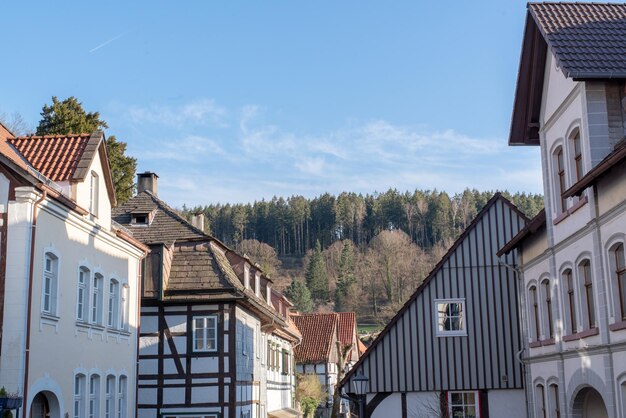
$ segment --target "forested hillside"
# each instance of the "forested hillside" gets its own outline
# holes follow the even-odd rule
[[[359,313],[359,322],[385,322],[411,294],[459,234],[470,222],[494,193],[469,190],[451,196],[445,192],[417,190],[403,193],[391,188],[388,192],[364,195],[346,192],[336,196],[325,194],[312,199],[295,196],[286,199],[279,197],[250,204],[214,204],[202,207],[183,207],[182,213],[189,218],[195,213],[204,212],[209,232],[220,240],[246,254],[261,265],[273,277],[276,287],[286,291],[299,310],[353,310]],[[542,195],[502,192],[529,217],[535,216],[543,206]]]

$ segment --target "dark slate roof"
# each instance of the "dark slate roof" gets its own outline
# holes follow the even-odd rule
[[[134,237],[146,244],[163,243],[171,243],[175,241],[183,240],[209,238],[209,236],[193,226],[187,221],[175,210],[159,199],[148,191],[145,191],[132,198],[122,205],[113,209],[112,214],[113,220],[127,228],[131,231]],[[154,213],[154,215],[149,226],[131,224],[132,213]]]
[[[580,3],[557,2],[559,3],[529,3],[528,8],[531,15],[566,76],[576,79],[609,78],[621,78],[626,77],[626,4]]]
[[[166,294],[170,291],[199,291],[213,289],[236,288],[236,284],[231,281],[232,278],[225,275],[219,274],[221,270],[208,241],[200,242],[183,242],[174,246],[171,268],[167,287]]]

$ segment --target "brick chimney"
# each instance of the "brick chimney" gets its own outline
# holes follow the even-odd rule
[[[158,174],[146,171],[146,172],[137,174],[137,195],[144,191],[148,191],[157,197],[158,185]]]

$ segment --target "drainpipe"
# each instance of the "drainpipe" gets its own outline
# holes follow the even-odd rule
[[[137,323],[136,328],[137,340],[135,374],[135,416],[138,416],[138,404],[139,362],[140,340],[140,323],[141,301],[141,296],[143,285],[141,280],[142,272],[142,264],[144,260],[146,255],[144,253],[144,258],[138,261],[138,265],[137,284],[136,288],[138,293],[137,298],[136,319]]]
[[[26,330],[25,357],[23,407],[25,417],[27,413],[28,391],[29,360],[30,344],[30,336],[32,304],[33,277],[35,248],[35,241],[37,218],[37,206],[47,198],[47,190],[44,189],[41,198],[36,201],[33,205],[32,211],[32,215],[30,251],[29,269],[28,290],[27,315]]]
[[[518,293],[518,305],[519,315],[520,337],[522,340],[522,349],[516,354],[516,358],[521,365],[523,380],[527,402],[527,407],[531,405],[531,398],[530,372],[523,357],[522,356],[525,350],[525,347],[527,343],[527,337],[525,331],[525,317],[524,313],[525,297],[525,290],[523,280],[523,273],[519,268],[514,265],[506,263],[502,255],[501,257],[498,257],[498,262],[505,267],[513,271],[515,276],[517,279],[516,281]]]

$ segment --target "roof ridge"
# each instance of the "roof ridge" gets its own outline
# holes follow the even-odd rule
[[[173,208],[166,203],[148,190],[145,190],[141,193],[146,193],[153,201],[155,203],[177,219],[185,224],[185,226],[189,227],[195,232],[203,235],[208,238],[214,239],[212,236],[201,230],[193,225],[186,219],[179,214],[178,211]]]
[[[63,139],[68,138],[85,137],[89,137],[94,133],[85,133],[75,134],[62,134],[40,135],[35,135],[17,136],[10,139],[15,140],[29,140],[36,139],[34,140],[45,139]]]

